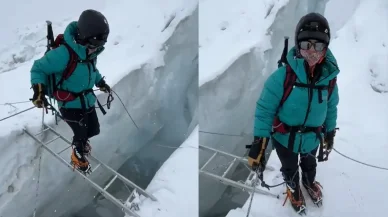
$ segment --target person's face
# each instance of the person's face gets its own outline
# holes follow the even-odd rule
[[[314,66],[315,65],[321,61],[325,55],[327,47],[325,43],[318,41],[319,40],[309,39],[311,40],[306,40],[299,42],[300,53],[310,66]]]

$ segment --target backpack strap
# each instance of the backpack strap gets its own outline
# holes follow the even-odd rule
[[[328,88],[328,100],[329,100],[336,85],[337,77],[333,78],[332,80],[330,80]]]
[[[64,43],[63,44],[67,49],[69,53],[69,60],[67,65],[65,69],[62,74],[62,76],[60,80],[56,85],[56,88],[60,87],[64,81],[65,80],[66,80],[71,76],[75,69],[79,60],[78,55],[72,50],[68,44]]]
[[[281,107],[285,101],[286,101],[293,89],[296,82],[296,75],[292,69],[289,65],[286,65],[286,76],[283,85],[284,89],[282,98],[280,102],[279,107]]]

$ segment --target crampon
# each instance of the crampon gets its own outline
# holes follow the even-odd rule
[[[316,181],[315,180],[311,186],[310,186],[303,184],[312,200],[315,205],[319,207],[322,205],[322,199],[323,197],[321,189],[323,189],[322,185],[318,182]]]
[[[80,155],[77,151],[74,147],[71,156],[71,161],[70,163],[73,167],[73,171],[76,169],[86,175],[90,174],[92,172],[91,167],[91,165],[85,157]]]
[[[297,188],[297,190],[295,190],[287,186],[287,189],[285,193],[283,194],[286,194],[286,197],[284,201],[283,206],[284,206],[287,201],[288,198],[293,208],[298,214],[302,215],[306,215],[306,206],[303,194],[302,193],[300,188]],[[299,201],[297,198],[294,197],[299,197]]]

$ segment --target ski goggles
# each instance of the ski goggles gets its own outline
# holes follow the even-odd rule
[[[321,42],[302,41],[299,44],[300,49],[306,50],[310,50],[312,46],[313,48],[314,46],[315,51],[322,51],[327,47],[325,43]]]
[[[86,46],[91,49],[99,48],[100,47],[104,46],[107,41],[108,35],[109,34],[102,34],[97,36],[91,37],[85,40],[87,41]]]

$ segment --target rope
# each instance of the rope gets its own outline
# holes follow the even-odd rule
[[[387,167],[383,167],[374,165],[360,161],[354,158],[348,156],[340,152],[334,148],[333,149],[334,151],[343,157],[354,162],[361,164],[365,166],[366,166],[377,169],[384,170],[388,171],[388,169]],[[210,134],[220,135],[231,136],[238,136],[242,137],[244,135],[238,135],[228,134],[218,133],[203,131],[198,131],[200,132]],[[310,152],[309,155],[311,155]],[[314,156],[315,158],[317,157],[315,156]],[[248,135],[247,133],[246,135]]]
[[[0,122],[15,116],[30,110],[36,107],[34,106],[29,108],[14,114],[1,119],[0,118]]]
[[[118,98],[121,103],[123,106],[128,115],[138,130],[139,130],[139,129],[135,122],[132,118],[128,110],[123,102],[119,96],[115,91],[111,90]]]
[[[242,137],[249,135],[250,134],[246,134],[242,133],[240,135],[234,134],[218,133],[206,131],[203,131],[199,130],[200,133],[203,133],[216,135],[227,136]]]
[[[0,104],[1,105],[9,105],[18,104],[22,104],[30,102],[31,101],[19,101],[21,102],[17,102],[5,103]]]
[[[334,148],[333,149],[334,151],[345,158],[355,162],[369,167],[378,169],[383,170],[388,170],[388,168],[377,166],[371,164],[365,163],[350,157],[340,152]]]

